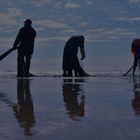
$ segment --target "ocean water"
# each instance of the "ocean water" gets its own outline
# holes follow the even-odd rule
[[[10,76],[0,76],[0,140],[6,140],[10,139],[15,140],[25,140],[29,139],[32,140],[36,140],[40,139],[43,140],[47,138],[53,140],[63,140],[67,139],[69,140],[73,139],[90,140],[94,139],[96,140],[100,139],[104,140],[109,139],[115,139],[113,140],[121,139],[134,140],[140,137],[139,129],[140,129],[139,125],[140,113],[139,90],[140,88],[139,77],[135,77],[134,80],[131,76],[125,77],[120,76],[114,77],[110,76],[104,77],[72,78],[54,77],[35,77],[24,79],[26,78],[18,78],[9,75]]]
[[[97,44],[99,43],[87,43],[85,38],[85,46],[86,56],[85,60],[81,61],[80,58],[80,52],[78,53],[79,61],[81,65],[85,70],[86,72],[91,74],[98,73],[111,73],[115,72],[115,73],[119,72],[122,73],[126,71],[132,66],[133,62],[133,57],[130,51],[130,48],[132,40],[126,41],[125,43],[121,41],[115,42]],[[64,41],[58,42],[56,41],[52,43],[48,44],[47,45],[47,41],[42,41],[36,40],[35,45],[34,54],[32,55],[31,66],[31,73],[44,75],[44,73],[53,75],[57,74],[61,75],[62,73],[62,63],[63,51],[66,40]],[[1,67],[0,71],[3,72],[12,72],[16,73],[17,59],[17,53],[15,50],[0,62]],[[10,48],[11,47],[2,47],[1,45],[1,54]],[[9,46],[11,46],[14,41],[14,38],[13,40],[8,42]]]

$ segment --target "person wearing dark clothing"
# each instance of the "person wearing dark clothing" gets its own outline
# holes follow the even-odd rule
[[[135,71],[138,64],[139,62],[139,70],[140,68],[140,39],[134,39],[131,46],[131,50],[134,56],[133,70],[133,76],[135,73]]]
[[[17,67],[17,76],[20,77],[25,77],[23,76],[27,77],[30,76],[29,70],[30,68],[30,63],[34,49],[34,43],[36,35],[36,33],[35,29],[31,26],[32,22],[30,19],[26,19],[24,23],[24,27],[23,27],[20,29],[18,34],[13,45],[13,48],[17,48],[18,46],[18,50]]]
[[[75,76],[88,76],[88,75],[83,69],[80,65],[77,54],[78,54],[78,48],[80,48],[81,56],[81,60],[85,59],[84,41],[84,36],[80,35],[76,36],[72,36],[66,43],[64,48],[63,57],[62,67],[63,71],[63,76],[65,77],[69,77],[73,76],[73,70],[75,74]]]

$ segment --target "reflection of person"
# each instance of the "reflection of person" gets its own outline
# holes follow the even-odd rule
[[[77,120],[78,117],[84,117],[85,109],[84,107],[85,103],[85,99],[84,95],[80,95],[82,94],[80,93],[82,89],[80,88],[80,84],[76,83],[72,83],[72,81],[71,81],[72,79],[66,79],[64,80],[63,89],[63,98],[65,105],[66,109],[68,112],[69,117],[74,120]]]
[[[30,128],[34,126],[35,122],[35,120],[33,108],[33,103],[31,97],[30,90],[29,79],[18,79],[17,92],[18,106],[13,106],[13,111],[14,109],[16,119],[18,120],[21,125],[22,128],[24,128],[24,131],[25,135],[32,135]]]
[[[135,115],[140,116],[140,81],[136,81],[136,79],[134,79],[134,99],[132,99],[132,106],[135,113]]]
[[[63,62],[62,66],[63,72],[63,76],[67,76],[69,77],[73,76],[73,70],[75,74],[75,76],[88,76],[88,75],[83,69],[80,65],[77,55],[78,51],[78,48],[80,48],[81,56],[81,60],[85,59],[85,55],[84,42],[84,36],[80,35],[76,36],[72,36],[66,43],[64,48],[63,57]]]
[[[34,47],[34,43],[36,35],[36,33],[35,29],[31,26],[32,22],[30,19],[28,19],[23,23],[25,23],[24,27],[23,27],[20,29],[18,34],[13,45],[13,48],[17,48],[18,46],[18,57],[17,72],[17,76],[21,77],[26,76],[26,77],[30,76],[29,71],[30,67],[30,63],[31,57],[33,53]]]
[[[139,70],[140,68],[140,39],[134,39],[131,46],[131,50],[134,56],[133,70],[133,74],[134,76],[135,72],[138,62],[139,64]]]

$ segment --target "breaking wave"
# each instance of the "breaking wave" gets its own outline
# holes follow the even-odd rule
[[[113,71],[109,72],[91,72],[87,73],[90,75],[87,77],[113,77],[111,78],[116,77],[121,77],[123,76],[125,72],[123,71]],[[34,77],[45,77],[43,78],[48,77],[63,77],[61,72],[33,72],[32,74],[34,75],[29,78]],[[1,79],[5,79],[9,78],[7,79],[11,78],[9,79],[13,78],[17,78],[16,76],[16,72],[8,71],[6,72],[0,72],[0,77]],[[132,76],[132,73],[130,73],[126,76]]]

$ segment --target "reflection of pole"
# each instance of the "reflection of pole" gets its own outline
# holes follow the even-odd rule
[[[66,109],[68,112],[69,117],[74,120],[76,120],[80,117],[84,117],[85,109],[85,97],[82,93],[81,95],[82,92],[82,90],[80,86],[80,85],[77,80],[80,80],[78,79],[77,79],[73,81],[73,79],[64,79],[63,90],[63,98],[65,105]]]
[[[18,48],[10,48],[9,50],[5,52],[1,55],[0,56],[0,62],[2,60],[13,51]]]
[[[128,73],[133,69],[133,65],[132,65],[127,72],[122,75],[123,76],[127,76]]]
[[[33,108],[33,103],[31,97],[30,90],[30,86],[29,79],[18,79],[17,88],[17,93],[18,107],[14,107],[15,115],[16,118],[21,125],[22,128],[24,128],[24,131],[25,135],[32,135],[30,128],[34,126],[35,122],[35,120]]]

